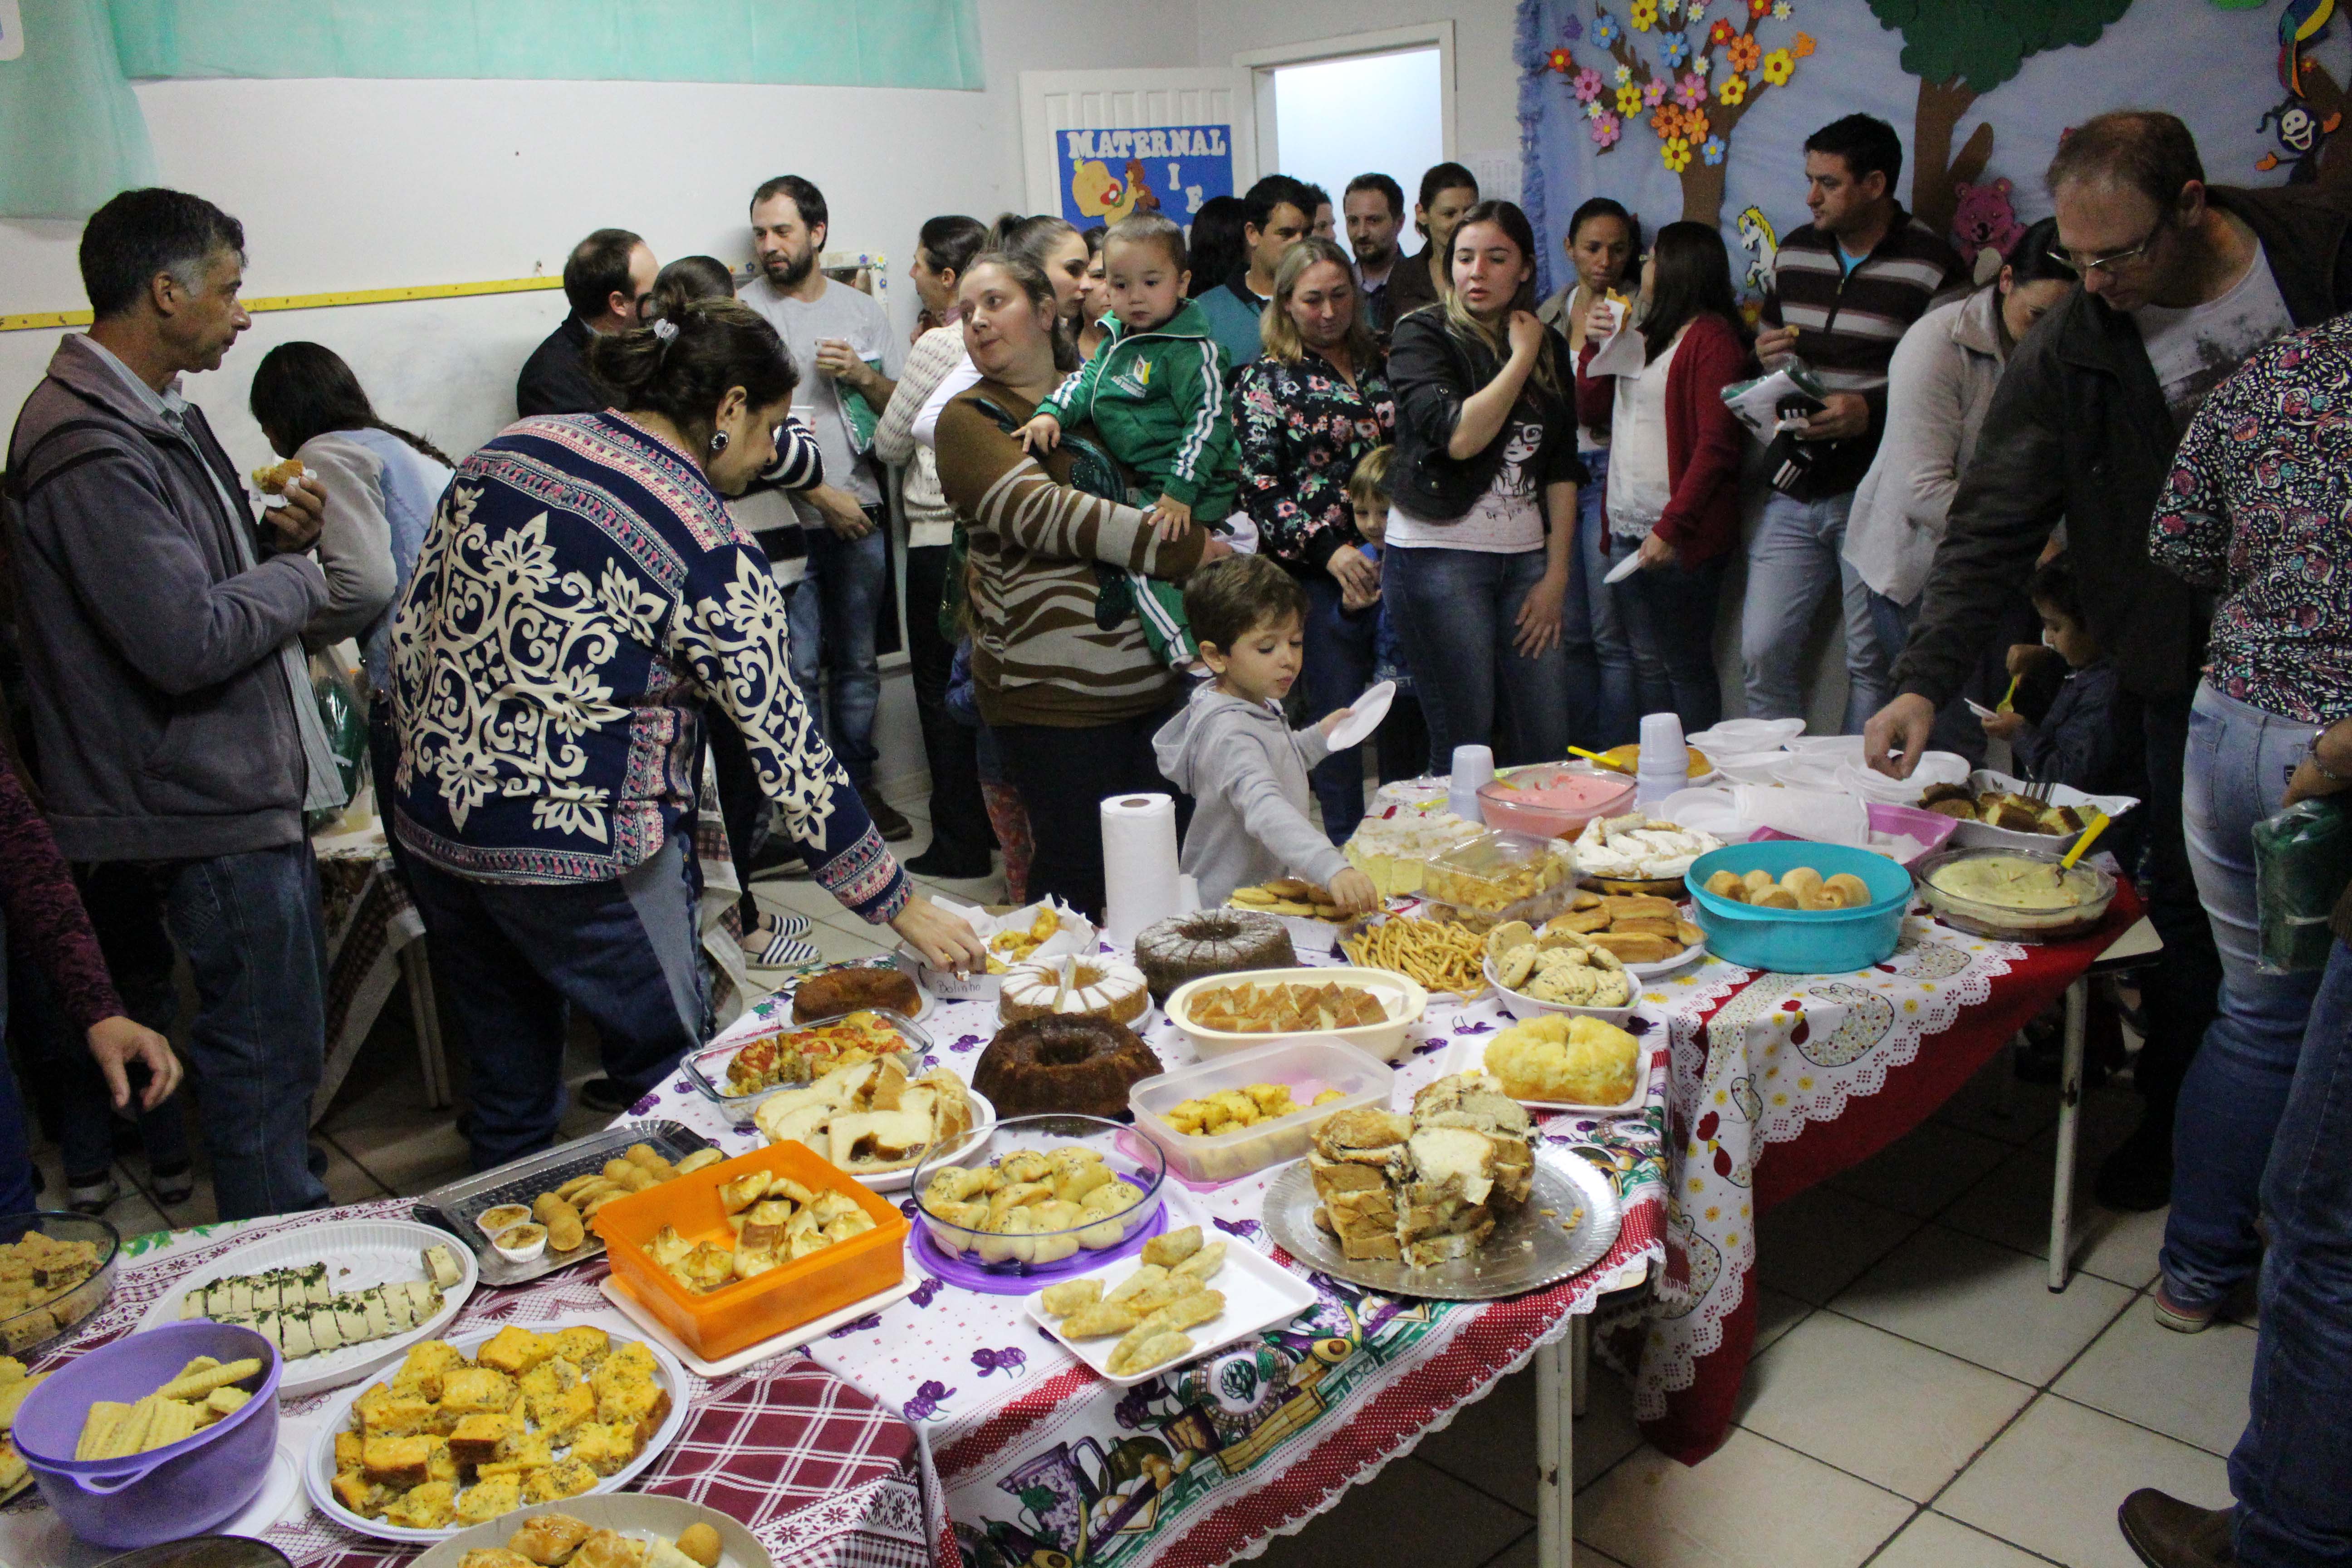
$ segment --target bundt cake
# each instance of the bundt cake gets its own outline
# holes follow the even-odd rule
[[[921,994],[914,981],[900,970],[887,966],[861,966],[818,973],[801,980],[793,994],[793,1019],[797,1025],[870,1008],[887,1009],[910,1018],[921,1010]]]
[[[1127,1025],[1142,1016],[1150,1004],[1144,974],[1132,964],[1101,956],[1022,962],[1010,967],[1002,979],[999,1005],[1000,1022],[1008,1024],[1049,1015],[1095,1016]]]
[[[1225,908],[1178,915],[1147,927],[1135,940],[1135,958],[1154,1000],[1164,1005],[1170,994],[1183,984],[1204,975],[1295,966],[1299,963],[1287,931],[1279,919],[1267,913]]]
[[[1129,1113],[1129,1091],[1134,1083],[1164,1070],[1157,1058],[1137,1035],[1121,1024],[1097,1017],[1056,1015],[1026,1019],[1003,1027],[982,1054],[972,1075],[972,1085],[993,1104],[1001,1118],[1052,1113],[1073,1113],[1123,1120]]]

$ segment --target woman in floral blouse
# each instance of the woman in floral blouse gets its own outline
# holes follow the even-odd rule
[[[1309,597],[1303,667],[1310,721],[1352,702],[1372,680],[1380,574],[1355,527],[1347,483],[1359,458],[1393,437],[1394,405],[1347,258],[1332,240],[1309,238],[1292,247],[1277,268],[1265,331],[1265,353],[1242,369],[1235,387],[1241,474],[1238,500],[1259,530],[1262,550],[1301,579]],[[1310,775],[1332,841],[1344,841],[1363,815],[1360,747],[1328,756]]]
[[[2176,1170],[2155,1308],[2167,1327],[2200,1329],[2232,1289],[2252,1278],[2263,1253],[2255,1230],[2262,1175],[2290,1090],[2319,975],[2261,973],[2252,828],[2290,798],[2340,789],[2351,775],[2313,751],[2322,729],[2352,716],[2352,576],[2342,569],[2345,519],[2352,504],[2352,429],[2343,414],[2352,385],[2352,317],[2340,317],[2263,348],[2210,395],[2188,428],[2150,527],[2149,555],[2156,563],[2219,595],[2204,673],[2190,714],[2182,807],[2189,859],[2225,972],[2218,1013],[2184,1079],[2175,1125]]]
[[[561,1119],[566,1012],[575,1006],[596,1022],[609,1075],[633,1097],[651,1090],[707,1033],[694,910],[693,773],[706,707],[731,719],[785,832],[822,886],[868,921],[890,924],[933,964],[960,968],[986,957],[970,926],[913,891],[822,737],[790,674],[783,597],[762,553],[733,523],[725,502],[771,465],[796,376],[774,329],[739,301],[711,300],[591,345],[591,369],[619,395],[615,411],[520,421],[462,463],[433,521],[393,635],[394,704],[400,747],[394,826],[412,855],[412,887],[474,1076],[471,1157],[483,1169],[546,1146]]]

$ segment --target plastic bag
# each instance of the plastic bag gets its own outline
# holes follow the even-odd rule
[[[314,832],[323,830],[343,818],[348,803],[357,797],[359,784],[369,761],[366,721],[355,688],[348,674],[326,655],[313,655],[310,661],[313,693],[337,762],[338,773],[343,784],[346,805],[316,810],[307,814],[306,822]]]
[[[2325,967],[2334,942],[2329,922],[2337,900],[2352,879],[2352,821],[2334,797],[2304,800],[2255,825],[2252,832],[2260,932],[2260,972],[2268,975],[2315,972]]]

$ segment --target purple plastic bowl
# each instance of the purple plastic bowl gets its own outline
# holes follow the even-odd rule
[[[26,1395],[15,1419],[14,1440],[45,1498],[76,1536],[98,1546],[130,1550],[199,1534],[236,1516],[257,1496],[272,1468],[280,1422],[277,1398],[283,1361],[268,1342],[249,1329],[191,1320],[126,1336],[71,1362]],[[265,1368],[259,1387],[240,1409],[178,1443],[128,1458],[80,1461],[72,1458],[90,1405],[103,1399],[132,1404],[173,1380],[188,1361],[205,1354],[222,1363],[259,1356]]]

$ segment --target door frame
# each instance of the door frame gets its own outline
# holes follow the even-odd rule
[[[1234,53],[1231,63],[1252,71],[1252,99],[1255,112],[1255,146],[1260,168],[1281,168],[1275,98],[1274,68],[1319,62],[1354,57],[1436,47],[1440,54],[1441,125],[1444,158],[1456,159],[1454,24],[1451,18],[1334,37],[1264,47]]]

